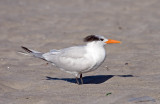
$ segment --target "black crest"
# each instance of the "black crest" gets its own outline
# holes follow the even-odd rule
[[[84,38],[84,42],[99,41],[100,39],[100,38],[94,35],[90,35]]]

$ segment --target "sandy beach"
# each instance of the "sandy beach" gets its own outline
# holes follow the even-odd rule
[[[0,0],[0,104],[160,104],[160,0]],[[22,51],[21,46],[25,46],[32,49],[43,52],[46,52],[52,49],[60,49],[75,45],[84,45],[83,38],[92,34],[98,34],[110,39],[120,40],[122,44],[109,44],[105,46],[106,48],[107,57],[103,64],[95,71],[83,74],[84,85],[77,85],[74,76],[64,72],[49,64],[47,65],[45,61],[32,57],[28,57],[18,53],[18,51]]]

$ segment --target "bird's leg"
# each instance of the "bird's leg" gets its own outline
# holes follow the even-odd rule
[[[81,84],[83,84],[82,73],[80,75]]]
[[[79,85],[80,84],[77,77],[76,78],[77,84]]]

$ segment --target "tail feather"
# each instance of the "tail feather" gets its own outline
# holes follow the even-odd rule
[[[40,58],[44,60],[45,60],[43,56],[42,57],[43,53],[33,50],[27,48],[23,46],[20,47],[23,49],[31,55],[35,57]]]
[[[32,51],[27,48],[23,46],[20,47],[25,50],[25,51],[29,53],[34,53]]]

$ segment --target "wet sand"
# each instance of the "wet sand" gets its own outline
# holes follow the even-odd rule
[[[160,42],[160,1],[158,0],[85,0],[17,0],[1,0],[0,3],[0,104],[136,104],[160,104]],[[85,84],[81,85],[75,84],[74,76],[68,74],[49,64],[48,65],[42,60],[22,55],[16,52],[21,51],[20,46],[23,46],[43,52],[47,52],[51,49],[59,49],[75,45],[81,45],[86,44],[82,41],[84,37],[91,34],[97,34],[102,35],[108,38],[122,41],[122,44],[118,44],[106,45],[106,49],[107,57],[103,64],[96,71],[84,74],[84,78],[83,79]],[[107,65],[109,69],[106,68]]]

